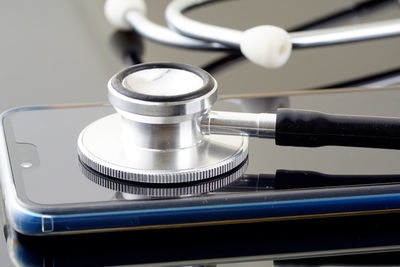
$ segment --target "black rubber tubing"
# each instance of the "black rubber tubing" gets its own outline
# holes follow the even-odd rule
[[[344,115],[335,115],[312,111],[289,109],[279,109],[277,113],[275,144],[283,146],[291,146],[312,147],[327,146],[331,145],[338,146],[368,147],[375,148],[400,149],[400,118],[375,117]]]

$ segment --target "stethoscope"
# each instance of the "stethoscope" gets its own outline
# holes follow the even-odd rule
[[[320,112],[282,108],[275,113],[251,113],[216,111],[211,108],[217,100],[217,82],[211,75],[199,68],[185,64],[171,63],[146,63],[128,67],[112,77],[108,84],[109,100],[117,112],[93,122],[82,131],[78,139],[78,152],[81,162],[91,169],[106,176],[134,182],[157,184],[175,184],[200,181],[225,174],[243,165],[248,160],[248,137],[274,138],[277,145],[290,146],[316,147],[329,145],[396,149],[400,148],[400,118],[374,117],[324,114]]]
[[[146,17],[146,7],[143,0],[107,0],[105,4],[105,14],[110,23],[121,29],[134,29],[145,38],[164,44],[183,48],[218,51],[239,51],[248,59],[254,63],[267,68],[278,68],[284,65],[289,58],[293,48],[303,48],[323,46],[374,39],[400,35],[400,19],[394,19],[362,24],[317,30],[298,31],[289,33],[283,29],[275,26],[269,25],[256,26],[243,32],[236,30],[203,23],[189,18],[184,15],[185,12],[216,1],[208,0],[173,0],[166,9],[165,16],[169,28],[155,24]]]

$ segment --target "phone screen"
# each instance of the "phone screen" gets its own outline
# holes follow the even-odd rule
[[[154,195],[145,195],[150,189],[127,183],[119,185],[118,181],[104,177],[96,177],[81,165],[77,153],[77,138],[81,131],[88,125],[95,120],[115,112],[110,105],[83,105],[79,106],[38,108],[27,109],[12,113],[6,117],[4,124],[15,184],[19,195],[34,203],[49,205],[71,204],[113,201],[154,201]],[[206,185],[192,185],[181,192],[184,198],[213,197],[231,195],[242,195],[263,194],[270,195],[294,192],[313,192],[319,188],[299,185],[282,189],[274,188],[278,173],[285,169],[286,173],[319,173],[330,176],[363,177],[367,175],[379,177],[400,177],[399,150],[341,147],[301,148],[297,147],[280,147],[275,145],[274,140],[251,138],[249,144],[249,158],[242,170],[224,178],[223,182],[212,182]],[[307,109],[340,114],[369,115],[398,117],[400,113],[400,87],[390,89],[375,89],[313,92],[282,95],[288,105],[292,108]],[[265,110],[265,103],[269,103],[266,96],[263,101],[257,100],[258,105],[253,106],[254,111]],[[169,189],[174,195],[158,195],[157,199],[176,197],[177,190]],[[229,101],[221,101],[217,106],[226,109],[230,109]],[[348,184],[339,184],[333,188],[349,188]],[[382,183],[375,179],[371,186]],[[153,192],[162,192],[160,188],[155,188]],[[374,103],[386,103],[383,107]],[[352,186],[359,187],[362,181]],[[393,178],[390,183],[398,184]]]

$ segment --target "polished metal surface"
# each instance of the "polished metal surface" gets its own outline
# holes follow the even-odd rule
[[[203,140],[198,125],[197,120],[186,120],[178,123],[160,124],[144,123],[122,117],[121,138],[127,147],[138,147],[148,149],[162,150],[171,149],[180,149],[198,145]]]
[[[400,35],[400,19],[392,19],[383,21],[367,23],[356,25],[347,26],[331,28],[320,30],[316,30],[290,33],[292,43],[295,48],[324,46],[352,42],[389,37]]]
[[[212,134],[235,135],[239,135],[264,138],[274,138],[275,134],[276,118],[276,114],[264,113],[257,113],[259,114],[251,113],[228,112],[212,111],[204,116],[201,121],[202,134]]]
[[[352,42],[395,36],[400,35],[400,19],[394,19],[383,21],[331,28],[319,30],[290,32],[291,42],[294,48],[302,48],[331,45]],[[201,5],[207,4],[211,2],[215,2],[215,0],[175,0],[170,3],[166,10],[166,19],[169,26],[181,34],[188,37],[200,40],[205,40],[211,42],[216,42],[239,49],[243,36],[243,32],[241,31],[200,22],[189,18],[182,14],[186,11]]]
[[[91,124],[83,130],[78,139],[78,146],[80,158],[87,166],[102,174],[121,179],[145,183],[176,183],[196,181],[217,176],[225,173],[241,164],[248,157],[248,137],[215,135],[211,136],[202,136],[197,145],[176,149],[152,149],[137,146],[129,141],[136,138],[129,138],[128,143],[121,136],[123,122],[118,114],[113,114]]]

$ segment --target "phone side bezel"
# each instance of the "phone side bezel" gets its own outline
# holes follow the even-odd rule
[[[30,211],[19,201],[14,184],[14,181],[11,168],[9,153],[4,128],[4,121],[7,116],[20,110],[19,108],[15,109],[11,109],[4,112],[0,115],[0,154],[5,155],[5,159],[0,161],[0,171],[1,177],[0,182],[6,218],[10,225],[17,231],[26,234],[34,234],[42,231],[42,214]]]

